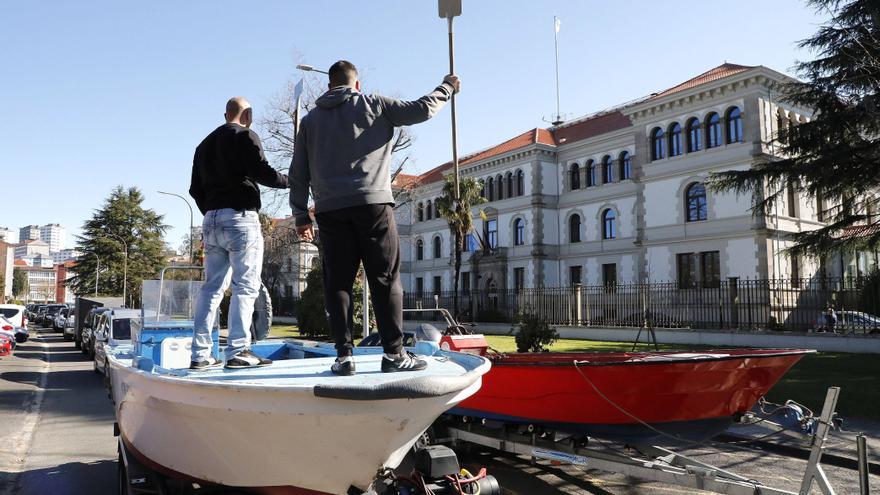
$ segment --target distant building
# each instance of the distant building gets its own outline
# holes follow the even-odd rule
[[[296,242],[294,219],[293,216],[281,219],[272,219],[274,227],[270,234],[266,236],[265,243],[263,278],[272,295],[277,297],[298,298],[307,286],[306,281],[307,275],[318,258],[318,249],[313,243]]]
[[[64,249],[51,253],[52,255],[53,262],[57,264],[78,259],[82,254],[82,253],[73,248]]]
[[[36,240],[25,240],[23,241],[15,247],[15,259],[20,260],[18,259],[32,258],[39,255],[46,258],[51,259],[50,249],[48,244],[38,239]]]
[[[0,300],[7,299],[13,297],[12,289],[13,281],[14,255],[14,246],[8,242],[0,241],[0,275],[2,275],[0,282]]]
[[[66,240],[66,229],[59,224],[48,224],[43,226],[39,227],[40,235],[40,239],[44,242],[48,244],[51,252],[55,252],[63,250],[65,248]]]
[[[9,229],[5,227],[0,227],[0,241],[2,241],[11,244],[17,244],[19,241],[19,232],[13,229]]]
[[[40,227],[36,225],[29,225],[19,229],[19,237],[18,242],[23,243],[29,240],[40,240]]]
[[[16,266],[26,272],[28,276],[28,293],[26,298],[28,302],[56,302],[57,287],[56,283],[57,277],[57,273],[54,267],[44,267],[22,266],[23,260],[16,260]]]
[[[72,290],[68,287],[68,280],[73,277],[74,273],[70,269],[77,264],[72,261],[67,261],[67,262],[56,264],[54,268],[55,272],[55,301],[61,303],[73,303],[75,300],[75,295]]]

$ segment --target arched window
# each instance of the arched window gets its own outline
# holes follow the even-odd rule
[[[570,190],[576,190],[580,189],[580,168],[578,164],[574,162],[570,169]]]
[[[514,190],[515,192],[514,186],[513,175],[511,172],[507,172],[506,177],[506,182],[507,186],[506,197],[510,198],[514,196]]]
[[[652,160],[659,160],[665,158],[665,139],[663,130],[658,127],[653,130],[650,135],[651,137],[651,156]]]
[[[432,218],[433,209],[431,200],[426,201],[426,207],[425,216],[426,220],[431,220]]]
[[[520,217],[514,221],[514,245],[519,246],[524,244],[524,236],[525,238],[524,229],[524,222]]]
[[[571,243],[577,243],[581,241],[581,220],[579,214],[573,214],[569,220],[569,238]]]
[[[422,239],[418,239],[416,242],[416,259],[419,260],[423,260],[424,258],[424,244]]]
[[[487,193],[488,201],[493,201],[495,197],[494,177],[489,177],[486,183],[486,189]]]
[[[687,144],[687,153],[699,151],[702,147],[702,141],[701,124],[698,118],[691,118],[686,122]]]
[[[620,153],[618,158],[620,173],[620,180],[627,180],[632,178],[631,161],[632,161],[630,153],[628,151],[624,151]]]
[[[436,235],[433,239],[433,256],[435,259],[440,258],[442,254],[441,237]]]
[[[613,182],[614,178],[614,174],[613,173],[614,169],[613,162],[612,158],[607,154],[602,160],[603,179],[603,183],[608,183]]]
[[[505,198],[504,193],[504,185],[503,176],[499,174],[499,175],[496,176],[497,198],[499,200],[501,200]]]
[[[717,147],[722,144],[722,131],[719,114],[712,112],[706,119],[706,145],[707,149]]]
[[[522,170],[516,170],[516,192],[517,196],[524,196],[524,174]]]
[[[481,179],[479,182],[480,186],[480,197],[485,198],[486,198],[486,188],[485,181]]]
[[[440,201],[436,200],[434,202],[434,209],[433,216],[438,219],[442,217],[440,217],[439,208],[439,202]]]
[[[597,181],[596,170],[595,162],[593,160],[589,160],[585,166],[586,168],[586,186],[591,187],[597,185]]]
[[[740,109],[737,107],[732,107],[726,112],[727,142],[729,144],[743,141],[743,123]]]
[[[603,239],[612,239],[616,238],[616,228],[615,226],[616,214],[613,210],[609,208],[604,211],[602,215],[603,230],[602,233]]]
[[[675,122],[669,126],[668,139],[668,148],[670,157],[682,155],[681,136],[681,127],[679,123]]]
[[[700,183],[693,183],[686,189],[686,220],[689,222],[702,221],[707,220],[707,199],[705,186]]]
[[[784,129],[788,123],[788,119],[786,117],[785,112],[782,108],[778,108],[776,117],[777,121],[777,136],[779,135],[778,133]]]
[[[417,206],[417,221],[422,222],[420,221],[424,221],[424,207],[423,203],[419,202]]]

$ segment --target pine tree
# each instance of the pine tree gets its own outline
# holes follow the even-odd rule
[[[168,227],[162,223],[163,216],[142,207],[143,194],[135,187],[127,189],[117,186],[104,203],[83,226],[82,235],[77,236],[77,249],[84,254],[73,269],[75,275],[69,284],[76,294],[86,294],[94,291],[96,268],[100,259],[99,294],[120,296],[123,292],[126,245],[127,249],[127,288],[128,300],[125,304],[139,303],[142,283],[144,279],[158,278],[159,272],[165,263],[163,253],[164,247],[163,234]]]
[[[740,193],[755,193],[755,215],[767,215],[776,203],[784,198],[785,188],[792,188],[816,202],[825,225],[815,230],[793,234],[791,253],[821,256],[832,253],[876,250],[880,245],[880,220],[878,204],[880,189],[880,3],[876,0],[809,0],[808,4],[820,11],[832,14],[832,19],[821,27],[815,35],[800,42],[800,46],[817,52],[817,59],[797,64],[798,73],[805,81],[786,84],[780,89],[785,102],[816,110],[812,120],[781,129],[777,139],[778,157],[744,171],[730,171],[712,175],[712,187],[717,190],[731,190]]]
[[[436,200],[437,208],[440,215],[446,219],[453,237],[454,247],[453,314],[457,319],[459,312],[458,290],[459,286],[462,254],[466,237],[473,229],[473,223],[472,208],[480,205],[486,201],[480,194],[482,188],[480,184],[474,177],[460,178],[459,189],[459,202],[454,201],[455,185],[453,175],[446,175],[443,190],[443,195]]]

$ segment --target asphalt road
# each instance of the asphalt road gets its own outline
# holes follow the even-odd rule
[[[101,377],[93,372],[92,362],[57,334],[47,330],[32,331],[32,339],[18,347],[13,356],[0,359],[0,476],[0,495],[110,495],[116,493],[116,440],[113,435],[114,413]],[[528,459],[478,447],[458,449],[462,465],[475,470],[484,465],[498,479],[506,495],[541,495],[586,494],[617,495],[688,494],[695,490],[640,480],[627,476],[541,462],[533,466]],[[690,448],[683,452],[701,461],[716,465],[771,486],[797,492],[807,461],[785,457],[780,454],[752,448]],[[837,493],[859,493],[856,472],[849,469],[826,465],[826,472]],[[880,493],[880,476],[871,476],[872,491]]]

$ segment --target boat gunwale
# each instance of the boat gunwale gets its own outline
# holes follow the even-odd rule
[[[802,357],[808,354],[816,354],[817,350],[807,349],[789,349],[769,350],[765,352],[757,353],[752,350],[728,349],[713,349],[702,352],[693,352],[691,356],[679,358],[668,358],[653,360],[640,360],[639,358],[646,355],[659,354],[655,352],[645,351],[633,353],[626,352],[610,353],[600,351],[592,352],[579,352],[549,353],[558,356],[552,361],[541,361],[540,358],[545,354],[536,354],[534,358],[528,353],[501,353],[489,357],[493,367],[557,367],[580,366],[617,366],[682,364],[686,363],[752,359],[758,359],[797,356]],[[562,360],[566,356],[592,356],[615,357],[608,354],[618,354],[623,359],[617,360],[611,360],[593,361],[581,359]],[[512,356],[529,356],[530,360],[505,361]],[[723,351],[737,351],[737,354],[711,356],[710,353],[719,353]],[[660,351],[660,354],[672,355],[683,353],[679,351]]]

